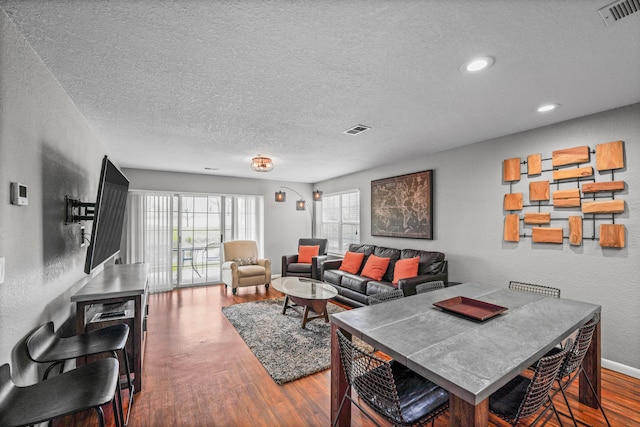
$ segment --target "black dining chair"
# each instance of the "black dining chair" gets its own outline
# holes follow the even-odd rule
[[[543,357],[537,362],[533,376],[519,375],[510,381],[489,397],[489,411],[506,421],[513,426],[517,425],[521,419],[532,415],[545,407],[530,425],[534,425],[551,409],[554,413],[560,425],[562,425],[559,415],[550,396],[551,389],[569,349],[562,349],[558,353]]]
[[[594,332],[600,319],[599,312],[586,324],[578,329],[578,332],[566,358],[561,367],[556,380],[558,385],[558,389],[561,393],[563,397],[571,418],[575,427],[577,427],[578,422],[572,410],[567,396],[566,391],[577,378],[582,374],[582,378],[586,381],[595,399],[607,425],[611,426],[600,400],[590,380],[584,371],[582,364],[584,358],[590,346]],[[560,350],[554,347],[547,355],[555,354]]]
[[[400,289],[394,289],[392,290],[378,293],[378,294],[371,295],[367,297],[367,301],[369,305],[373,305],[378,304],[389,301],[402,298],[404,297],[404,292]]]
[[[54,332],[54,322],[47,322],[34,331],[27,339],[26,344],[29,357],[35,362],[49,364],[42,378],[46,381],[52,369],[59,365],[59,372],[63,373],[66,360],[103,354],[108,354],[118,360],[117,352],[121,352],[124,362],[125,372],[129,394],[129,404],[125,420],[122,402],[122,392],[119,380],[117,397],[119,404],[119,414],[122,426],[127,424],[133,401],[134,388],[131,378],[131,373],[126,348],[126,344],[129,334],[129,325],[122,323],[91,331],[87,333],[64,338]]]
[[[416,294],[419,294],[445,288],[445,286],[444,281],[429,281],[431,282],[422,283],[417,285],[416,288]]]
[[[430,421],[433,427],[436,418],[448,409],[449,393],[445,390],[394,360],[384,360],[365,350],[354,343],[338,329],[337,334],[339,344],[340,356],[349,385],[368,406],[395,426],[423,425]],[[348,388],[341,401],[333,426],[336,425],[343,407],[347,398],[355,405],[375,424],[381,426],[370,413],[355,399],[351,397]]]
[[[94,409],[98,417],[99,426],[104,427],[105,423],[104,413],[102,406],[111,403],[114,411],[114,422],[116,426],[121,426],[120,419],[117,414],[116,396],[119,392],[119,363],[117,359],[111,358],[105,358],[82,366],[29,386],[16,386],[12,379],[9,364],[5,364],[0,367],[0,426],[7,427],[15,427],[30,426],[49,421],[90,409]]]
[[[509,289],[521,291],[534,293],[542,295],[555,297],[559,299],[562,291],[558,288],[541,285],[525,283],[516,281],[509,281]]]

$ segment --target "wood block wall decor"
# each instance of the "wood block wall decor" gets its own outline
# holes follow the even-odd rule
[[[541,154],[535,154],[527,156],[527,175],[531,176],[534,175],[540,175],[542,172],[542,161]]]
[[[606,170],[619,169],[624,167],[624,160],[623,141],[616,141],[597,145],[596,146],[596,169],[599,171]]]
[[[553,203],[554,207],[578,207],[581,205],[580,194],[580,189],[571,189],[569,190],[559,190],[553,192]]]
[[[601,201],[583,202],[582,207],[582,212],[585,213],[597,214],[598,213],[602,214],[605,213],[623,213],[625,210],[624,200],[618,200]]]
[[[522,210],[523,206],[523,193],[512,193],[510,194],[506,194],[504,198],[504,210],[508,211],[517,210]]]
[[[624,225],[620,224],[600,224],[600,246],[604,247],[625,248],[625,229]]]
[[[505,217],[504,230],[504,241],[519,242],[519,214],[510,214]]]
[[[583,227],[582,220],[583,220],[581,216],[568,216],[569,228],[569,241],[570,245],[579,246],[582,244],[582,239]]]
[[[532,241],[536,243],[563,243],[563,228],[549,228],[533,227],[532,230]]]
[[[627,172],[623,141],[619,140],[588,146],[579,146],[542,153],[528,154],[526,158],[516,157],[503,160],[503,185],[508,185],[503,201],[504,227],[504,241],[517,242],[530,236],[533,243],[554,243],[562,245],[566,238],[571,246],[582,246],[593,240],[598,240],[601,247],[621,248],[625,246],[625,225],[616,224],[617,215],[627,212],[625,204],[625,190],[631,190],[623,177]],[[528,186],[528,202],[523,204],[523,198]],[[526,173],[521,168],[526,163]]]
[[[540,181],[530,182],[529,187],[529,197],[530,201],[545,201],[550,199],[549,192],[549,181],[545,180],[546,181]]]
[[[503,163],[503,179],[505,182],[520,181],[520,168],[521,158],[512,158],[510,159],[505,159]]]
[[[593,175],[593,167],[581,167],[583,168],[578,168],[555,170],[553,172],[553,177],[554,181],[565,179],[585,177],[589,177]]]
[[[591,193],[611,191],[611,192],[620,191],[624,190],[625,186],[625,181],[611,181],[607,182],[587,183],[582,183],[582,193]]]
[[[525,213],[524,216],[524,223],[527,224],[549,224],[551,220],[550,219],[550,215],[549,211],[544,213]]]
[[[565,165],[572,164],[584,163],[589,162],[590,157],[589,146],[581,146],[567,149],[552,151],[552,166],[561,166]]]

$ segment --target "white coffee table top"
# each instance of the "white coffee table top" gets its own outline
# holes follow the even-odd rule
[[[291,296],[312,300],[327,300],[335,297],[338,293],[336,288],[326,283],[312,279],[297,277],[281,277],[272,280],[272,286],[277,290]]]

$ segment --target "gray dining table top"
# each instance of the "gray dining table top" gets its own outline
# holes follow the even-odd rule
[[[380,350],[469,403],[477,405],[541,357],[548,351],[593,317],[600,309],[600,305],[545,296],[476,282],[469,282],[458,285],[383,303],[332,314],[331,322]],[[459,296],[475,299],[508,308],[506,312],[481,322],[435,308],[432,303]]]

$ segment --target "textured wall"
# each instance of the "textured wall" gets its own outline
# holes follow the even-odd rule
[[[23,346],[19,345],[31,329],[48,320],[53,320],[57,327],[67,320],[72,312],[70,296],[88,277],[83,272],[85,249],[79,246],[80,233],[79,225],[64,225],[64,195],[88,201],[95,201],[101,159],[106,150],[77,109],[46,68],[9,21],[4,13],[0,13],[0,257],[6,257],[5,283],[0,285],[0,363],[11,362],[13,374],[28,381],[35,380],[35,369],[26,362]],[[29,185],[29,206],[10,205],[9,189],[13,180]],[[87,233],[92,229],[87,222]]]
[[[603,358],[640,371],[640,341],[636,338],[640,326],[640,312],[637,307],[640,300],[640,167],[640,103],[606,112],[438,153],[421,159],[351,175],[317,184],[326,194],[351,188],[361,188],[361,242],[393,246],[444,251],[450,263],[450,281],[477,281],[507,285],[510,279],[561,287],[563,297],[602,304],[603,310],[602,325]],[[625,180],[628,188],[619,195],[626,201],[626,212],[616,217],[616,223],[625,223],[627,240],[625,249],[600,248],[597,241],[585,240],[582,246],[570,247],[566,241],[563,245],[533,244],[530,238],[522,239],[518,244],[503,242],[503,196],[509,187],[502,184],[502,160],[540,152],[548,158],[553,150],[584,145],[592,146],[615,140],[625,140],[627,168],[616,172],[616,180]],[[434,168],[434,241],[372,237],[370,233],[370,181],[377,179]]]

